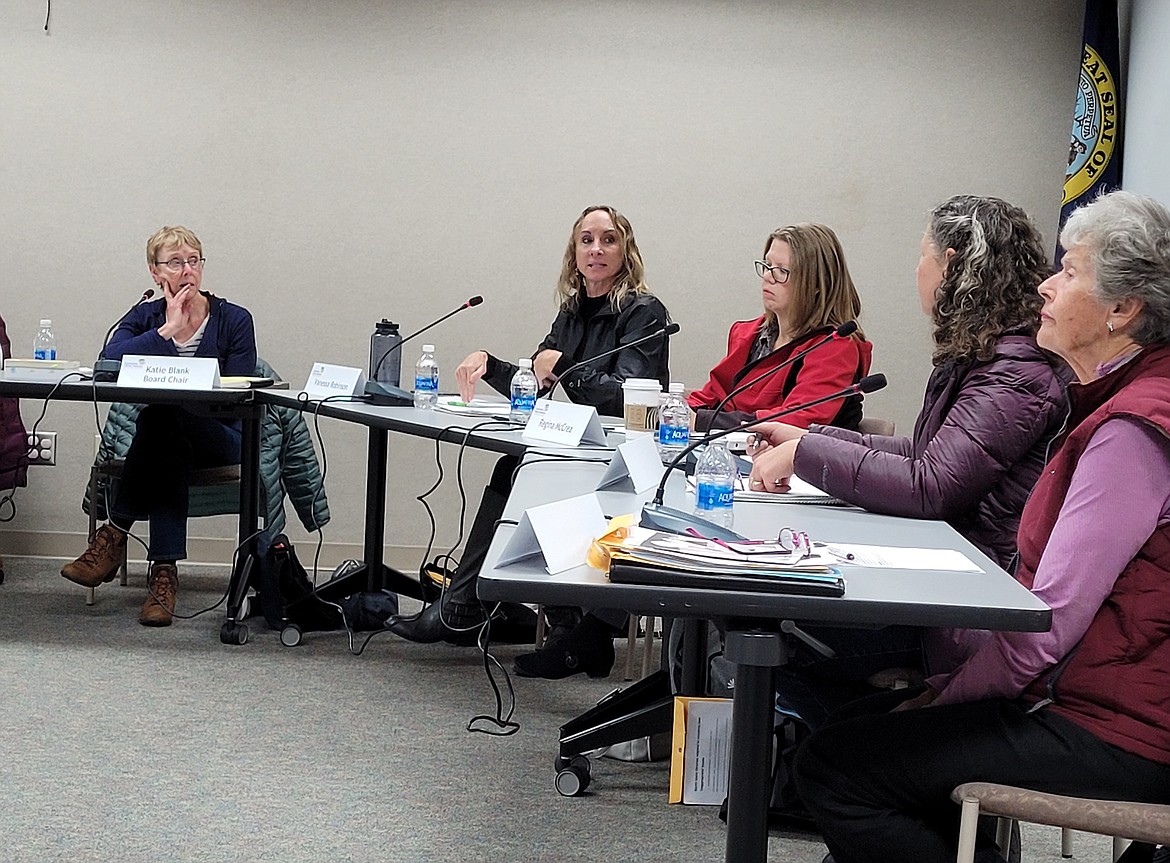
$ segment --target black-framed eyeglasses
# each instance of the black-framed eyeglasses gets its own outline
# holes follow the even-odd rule
[[[180,272],[185,266],[189,266],[193,270],[201,269],[206,260],[204,257],[192,256],[186,259],[175,258],[165,261],[157,261],[156,265],[165,267],[173,272]]]
[[[764,278],[766,273],[770,273],[772,279],[775,283],[782,284],[786,283],[792,272],[787,268],[779,266],[773,266],[762,260],[757,260],[754,262],[756,273],[761,279]]]

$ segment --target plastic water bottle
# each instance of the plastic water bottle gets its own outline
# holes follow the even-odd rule
[[[680,382],[671,382],[668,393],[659,405],[658,447],[662,460],[666,462],[678,455],[689,444],[691,411],[683,396],[684,384]]]
[[[384,318],[376,324],[370,343],[370,366],[369,378],[379,383],[396,387],[400,385],[401,350],[397,347],[402,341],[398,325]]]
[[[739,473],[734,460],[723,440],[717,440],[707,445],[696,466],[696,514],[725,528],[731,528],[734,520],[733,502],[734,498],[734,487]]]
[[[37,360],[55,360],[57,356],[56,342],[52,329],[52,320],[41,318],[38,331],[33,342],[33,358]]]
[[[414,404],[415,408],[432,409],[438,401],[439,377],[439,370],[434,356],[435,346],[428,344],[424,344],[422,354],[416,365],[415,374],[415,385]]]
[[[532,369],[532,360],[525,357],[518,360],[519,368],[511,380],[510,389],[510,420],[515,423],[527,423],[533,412],[539,387],[537,379]]]

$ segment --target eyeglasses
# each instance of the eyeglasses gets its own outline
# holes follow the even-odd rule
[[[180,272],[185,266],[189,266],[193,270],[197,270],[201,269],[206,259],[202,257],[192,256],[184,260],[178,258],[174,258],[167,261],[157,261],[156,265],[165,267],[173,272]]]
[[[773,266],[762,260],[758,260],[754,262],[756,273],[761,279],[764,278],[766,273],[770,273],[773,281],[778,284],[782,284],[786,283],[792,272],[787,268],[779,266]]]

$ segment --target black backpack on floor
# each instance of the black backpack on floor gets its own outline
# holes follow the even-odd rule
[[[272,541],[261,561],[258,591],[262,613],[269,627],[278,631],[293,623],[303,631],[327,631],[342,628],[342,615],[337,607],[315,596],[313,583],[297,557],[292,544],[284,534],[278,534]]]

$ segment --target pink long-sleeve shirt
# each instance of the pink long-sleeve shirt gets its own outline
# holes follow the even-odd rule
[[[939,694],[933,703],[937,705],[1019,695],[1033,679],[1063,658],[1080,641],[1119,576],[1157,527],[1170,521],[1170,440],[1151,426],[1136,419],[1114,418],[1101,425],[1079,459],[1061,510],[1035,574],[1032,592],[1052,608],[1052,626],[1048,632],[991,632],[980,630],[954,630],[941,634],[962,661],[956,669],[930,677],[927,682]]]

